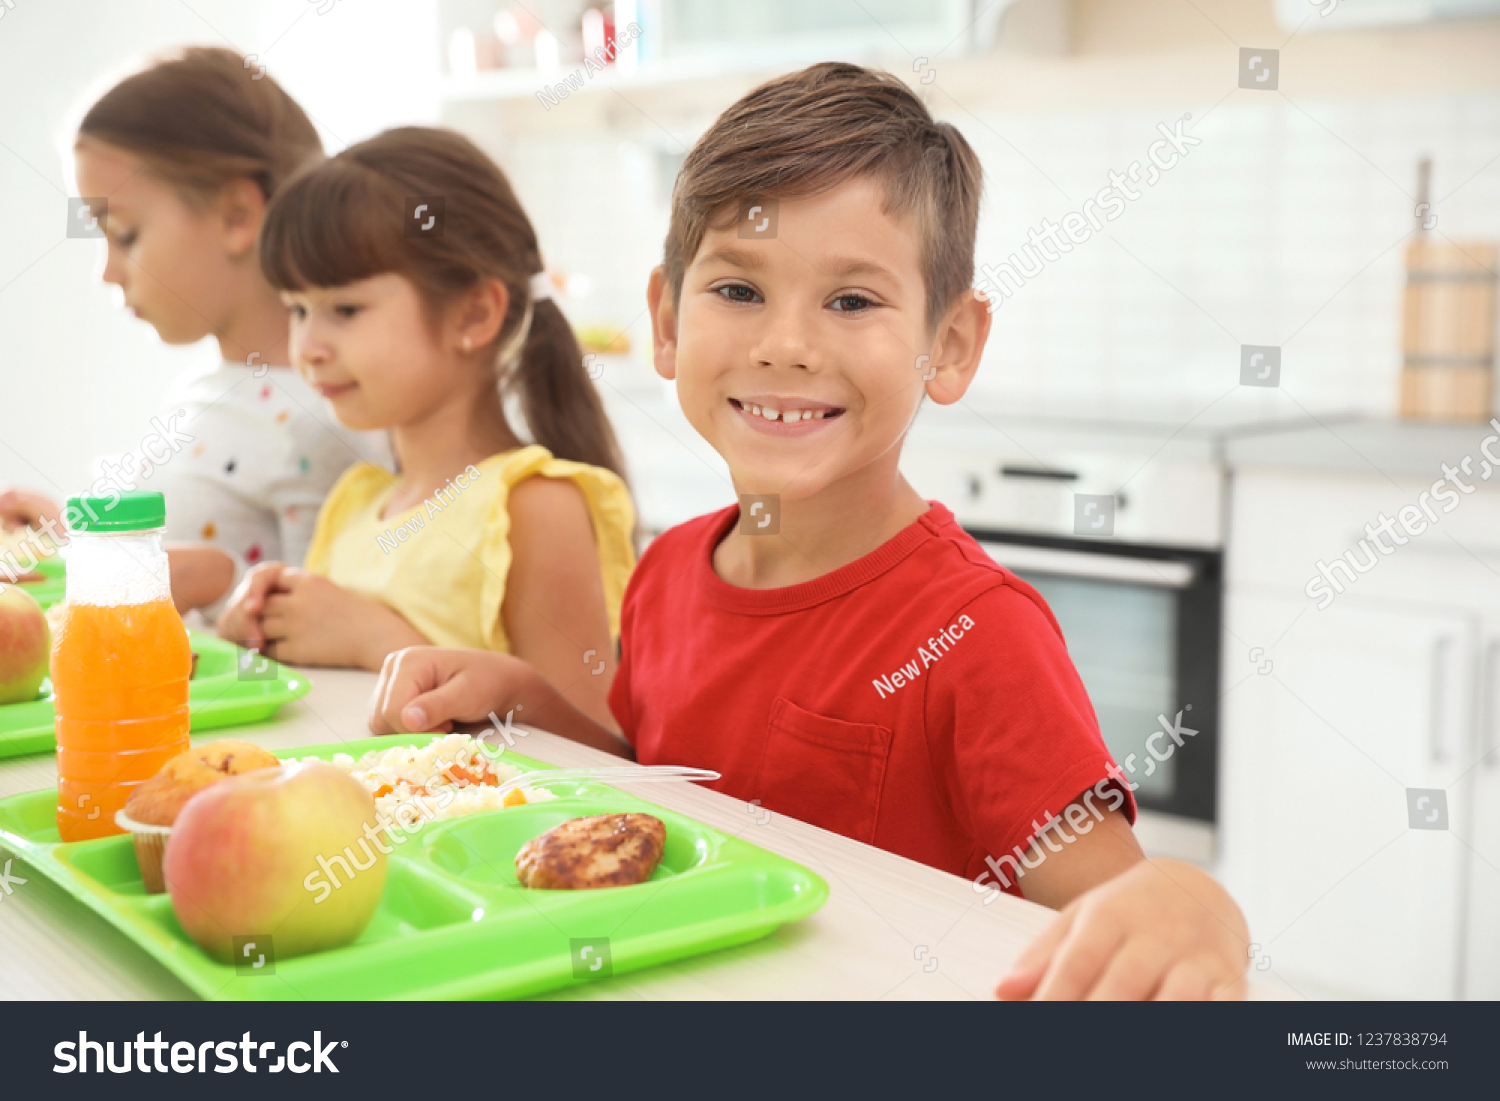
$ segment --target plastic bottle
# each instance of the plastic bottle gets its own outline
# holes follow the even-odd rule
[[[191,655],[186,629],[171,600],[168,560],[161,541],[165,517],[161,493],[129,492],[118,497],[71,497],[65,514],[71,537],[66,554],[66,599],[52,642],[51,674],[55,696],[58,785],[57,823],[61,841],[77,841],[121,833],[114,819],[133,789],[189,746],[188,696]]]

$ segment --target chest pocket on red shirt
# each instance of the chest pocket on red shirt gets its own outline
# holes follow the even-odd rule
[[[763,762],[754,792],[765,807],[866,843],[872,842],[891,748],[892,732],[884,726],[844,721],[811,712],[782,697],[773,702]]]

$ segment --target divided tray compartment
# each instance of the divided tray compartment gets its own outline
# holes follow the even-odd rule
[[[252,655],[233,644],[203,632],[189,631],[191,649],[199,655],[197,674],[189,683],[189,705],[192,733],[262,721],[272,716],[283,704],[306,695],[312,685],[305,675],[269,660]],[[55,748],[53,703],[50,681],[44,682],[35,701],[0,706],[0,759],[50,751]]]
[[[589,981],[596,976],[574,958],[577,943],[606,947],[614,975],[750,941],[814,912],[827,898],[826,882],[801,865],[601,783],[569,783],[550,786],[557,799],[425,824],[411,834],[391,830],[385,891],[371,923],[352,946],[274,962],[271,971],[245,973],[211,960],[180,930],[167,895],[145,895],[128,835],[67,844],[57,841],[54,790],[32,792],[0,800],[0,843],[115,926],[203,998],[232,1000],[518,997]],[[663,859],[650,880],[634,886],[587,891],[545,891],[523,888],[515,878],[514,857],[523,843],[566,820],[584,815],[631,811],[650,813],[665,822],[667,838]],[[281,757],[328,757],[430,742],[430,733],[282,750]],[[499,760],[527,771],[554,767],[507,752]]]
[[[39,580],[23,583],[19,586],[35,599],[44,610],[63,599],[65,594],[65,566],[58,554],[39,560],[31,572],[41,575]]]

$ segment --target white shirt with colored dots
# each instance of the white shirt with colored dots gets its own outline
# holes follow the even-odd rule
[[[258,366],[216,360],[187,370],[172,385],[146,439],[132,453],[96,463],[96,477],[119,471],[117,484],[163,492],[166,506],[166,541],[210,544],[228,553],[235,563],[235,586],[247,568],[267,560],[301,566],[316,526],[317,513],[329,490],[347,468],[360,461],[394,469],[386,432],[357,433],[340,425],[327,402],[291,368]],[[223,600],[203,612],[212,621],[222,608]]]

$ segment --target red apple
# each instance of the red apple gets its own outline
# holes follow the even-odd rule
[[[46,618],[37,602],[21,587],[0,583],[0,704],[28,702],[36,698],[41,684],[49,672],[50,634]]]
[[[269,935],[276,960],[345,945],[358,938],[380,903],[386,876],[385,852],[391,845],[378,831],[373,796],[356,780],[325,762],[306,762],[241,774],[207,788],[187,801],[174,823],[164,861],[164,875],[172,906],[183,929],[210,955],[222,962],[232,962],[236,937],[259,938],[257,954]]]

